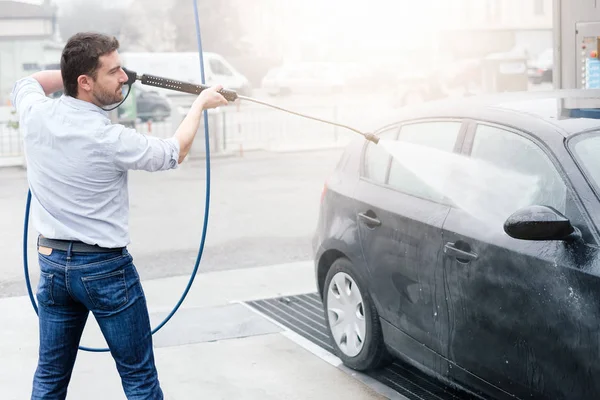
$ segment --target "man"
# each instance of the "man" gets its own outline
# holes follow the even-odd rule
[[[41,272],[37,291],[40,342],[38,366],[33,381],[32,399],[64,399],[88,313],[92,311],[107,342],[121,378],[123,388],[128,399],[163,399],[155,364],[147,305],[139,278],[126,247],[129,243],[128,222],[128,170],[137,169],[152,171],[174,169],[184,160],[189,151],[199,126],[203,110],[228,104],[218,86],[202,92],[195,100],[189,112],[171,139],[165,140],[147,136],[118,124],[112,124],[102,107],[120,102],[123,98],[121,89],[128,79],[122,68],[118,52],[119,44],[115,38],[93,33],[79,33],[70,38],[62,53],[60,71],[42,71],[16,82],[11,98],[19,114],[27,162],[29,184],[32,195],[32,220],[39,233],[38,249]],[[51,100],[47,95],[64,88],[64,96]]]

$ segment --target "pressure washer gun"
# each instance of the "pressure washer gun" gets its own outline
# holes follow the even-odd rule
[[[198,95],[204,90],[210,87],[206,85],[196,84],[146,74],[139,74],[133,71],[123,68],[128,77],[128,81],[127,84],[130,85],[138,79],[142,84],[186,93]],[[219,92],[226,100],[231,102],[239,99],[237,94],[234,90],[221,89]]]
[[[123,68],[128,77],[127,85],[131,86],[138,79],[142,84],[186,93],[198,95],[204,90],[210,88],[207,85],[195,84],[157,76],[145,74],[139,74],[133,71]],[[364,133],[351,127],[334,122],[321,119],[285,109],[253,98],[239,95],[234,90],[222,89],[218,91],[226,100],[231,102],[236,100],[241,99],[264,105],[276,109],[299,116],[348,129],[360,134],[368,140],[376,144],[379,142],[379,137],[371,133]]]

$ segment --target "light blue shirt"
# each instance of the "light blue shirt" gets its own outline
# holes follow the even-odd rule
[[[11,100],[19,115],[20,128],[24,142],[28,181],[32,196],[31,220],[39,234],[51,239],[76,240],[106,248],[124,247],[130,243],[129,230],[128,170],[135,169],[150,171],[166,170],[177,168],[180,149],[177,139],[161,139],[145,135],[119,124],[113,124],[105,111],[91,103],[68,96],[53,99],[46,97],[40,83],[32,78],[24,78],[16,83],[11,94]]]

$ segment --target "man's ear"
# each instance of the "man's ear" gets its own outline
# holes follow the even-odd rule
[[[86,75],[80,75],[77,80],[79,88],[87,92],[91,92],[92,91],[93,83],[92,79],[90,77]]]

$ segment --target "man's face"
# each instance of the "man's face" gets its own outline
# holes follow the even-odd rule
[[[102,106],[106,106],[117,103],[123,100],[122,87],[127,80],[127,76],[121,67],[121,61],[118,52],[114,52],[101,56],[99,60],[100,66],[97,71],[95,79],[92,79],[93,83],[92,90],[92,95],[95,104]]]

